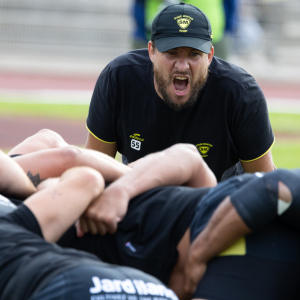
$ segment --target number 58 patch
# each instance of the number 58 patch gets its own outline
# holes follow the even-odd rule
[[[141,142],[133,139],[131,141],[131,148],[132,148],[139,151],[141,147]]]

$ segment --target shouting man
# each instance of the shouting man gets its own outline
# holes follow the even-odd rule
[[[153,21],[151,39],[147,49],[132,51],[118,57],[109,63],[100,75],[95,87],[90,106],[87,122],[89,133],[86,147],[103,152],[114,157],[118,150],[123,156],[123,161],[130,163],[144,156],[167,148],[177,143],[190,143],[196,146],[202,157],[220,181],[224,172],[240,162],[245,172],[272,171],[274,167],[270,150],[274,141],[274,137],[269,120],[265,98],[254,78],[242,69],[214,56],[214,49],[211,43],[213,34],[209,20],[203,12],[196,7],[182,2],[167,7],[159,13]]]

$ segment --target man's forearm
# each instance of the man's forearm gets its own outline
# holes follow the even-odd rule
[[[263,172],[268,172],[276,170],[276,167],[273,161],[271,150],[269,150],[265,155],[256,160],[254,160],[250,162],[245,162],[241,161],[241,164],[243,168],[246,173]]]
[[[90,149],[98,151],[106,154],[114,158],[115,158],[117,151],[117,147],[116,143],[106,143],[98,139],[89,132],[88,135],[87,141],[85,147],[86,149]]]
[[[181,185],[185,184],[191,186],[198,187],[203,186],[210,187],[215,186],[217,182],[215,176],[203,160],[197,150],[193,145],[185,144],[178,144],[164,151],[149,155],[135,164],[134,168],[124,176],[120,178],[109,186],[99,198],[94,201],[86,211],[86,216],[97,223],[99,233],[104,234],[108,231],[113,234],[117,228],[117,223],[121,221],[127,212],[128,202],[134,197],[152,188],[161,186],[172,185]],[[82,225],[86,222],[81,219]],[[83,228],[84,232],[88,231]]]
[[[185,144],[179,144],[163,151],[146,156],[134,165],[133,170],[111,185],[110,189],[116,188],[128,194],[128,200],[143,192],[155,187],[171,185],[185,185],[195,187],[212,187],[216,185],[217,181],[212,171],[208,167],[193,145]]]
[[[34,179],[39,179],[38,183],[47,178],[59,177],[64,172],[70,168],[80,166],[87,166],[92,168],[101,173],[107,182],[111,182],[117,179],[126,173],[131,169],[105,154],[100,152],[88,149],[84,149],[74,146],[68,146],[61,148],[44,150],[16,157],[14,159],[23,169],[26,174],[31,174]]]
[[[50,242],[56,242],[61,236],[81,215],[87,207],[102,191],[104,187],[104,181],[102,176],[95,170],[87,167],[78,167],[67,170],[59,179],[56,183],[50,185],[28,198],[24,203],[32,212],[35,216],[41,228],[44,238]]]
[[[186,292],[194,293],[199,282],[202,278],[206,271],[208,261],[229,247],[242,236],[250,232],[249,228],[245,224],[237,213],[234,207],[231,203],[228,196],[219,206],[211,218],[208,224],[202,232],[195,239],[190,247],[188,258],[185,265],[185,288]]]
[[[230,201],[228,196],[220,205],[211,218],[208,224],[205,229],[201,232],[191,245],[190,252],[190,258],[199,261],[206,262],[226,249],[230,246],[236,241],[243,236],[251,232],[251,231],[246,225],[238,214],[236,210]]]
[[[4,195],[13,197],[22,198],[26,198],[35,192],[36,190],[34,186],[30,180],[18,164],[5,154],[0,151],[0,193],[4,194]]]

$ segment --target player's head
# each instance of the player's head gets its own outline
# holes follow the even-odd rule
[[[212,38],[212,32],[210,23],[207,17],[201,10],[194,6],[183,3],[171,5],[162,10],[155,18],[152,24],[151,40],[148,45],[149,55],[153,64],[154,76],[154,84],[157,92],[169,106],[178,111],[184,108],[192,106],[196,102],[198,94],[205,84],[208,76],[208,68],[213,56],[214,50],[211,44]]]

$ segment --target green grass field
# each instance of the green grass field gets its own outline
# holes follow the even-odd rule
[[[85,120],[88,114],[88,105],[78,105],[42,104],[12,103],[0,102],[0,115],[29,116],[35,116],[53,118],[67,119],[76,120]]]
[[[277,168],[300,168],[300,115],[296,114],[290,114],[270,113],[270,118],[273,130],[275,134],[276,140],[274,145],[272,151],[274,162]]]
[[[276,137],[276,141],[272,149],[274,161],[277,168],[300,168],[300,115],[294,114],[290,114],[270,113],[270,120]],[[32,104],[8,103],[0,102],[0,115],[10,116],[8,115],[21,116],[35,116],[52,118],[57,118],[75,120],[85,120],[88,113],[88,105],[74,105]],[[0,100],[4,100],[0,96]]]

